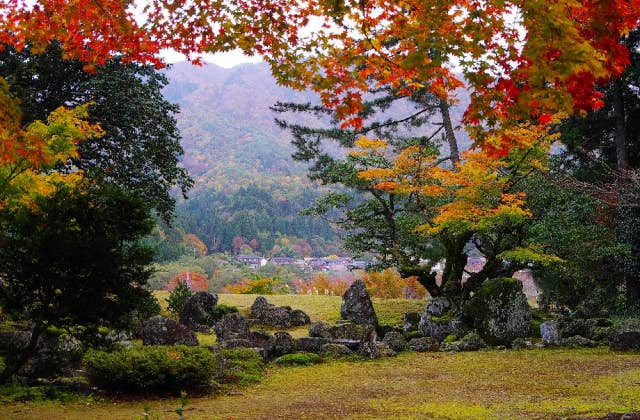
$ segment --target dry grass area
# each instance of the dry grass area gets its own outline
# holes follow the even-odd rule
[[[604,349],[579,350],[494,351],[452,354],[442,353],[404,353],[396,357],[367,362],[331,362],[308,367],[273,368],[262,382],[229,396],[193,398],[185,413],[187,419],[302,418],[479,418],[542,418],[596,416],[612,412],[627,412],[640,409],[640,354],[616,354]],[[64,405],[50,403],[3,406],[3,418],[64,419],[141,419],[144,403],[150,403],[153,415],[163,418],[176,418],[172,411],[178,406],[177,400],[161,400],[85,405]]]

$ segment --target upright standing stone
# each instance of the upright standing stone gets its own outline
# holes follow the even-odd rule
[[[540,326],[540,330],[541,336],[543,343],[547,346],[560,346],[562,343],[562,338],[559,326],[557,321],[549,320],[551,321],[544,321]]]
[[[348,289],[343,296],[341,308],[341,317],[346,320],[349,320],[357,324],[372,325],[378,325],[378,322],[376,314],[368,292],[364,283],[362,280],[357,280]]]

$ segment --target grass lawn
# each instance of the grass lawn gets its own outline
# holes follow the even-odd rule
[[[234,391],[229,395],[192,398],[185,412],[186,419],[243,418],[350,418],[547,418],[601,416],[611,412],[640,411],[640,353],[614,353],[605,348],[576,350],[556,349],[505,351],[496,350],[453,354],[445,353],[403,353],[396,357],[362,362],[332,361],[306,367],[279,367],[270,365],[262,382]],[[14,403],[0,405],[0,419],[142,419],[144,404],[151,405],[151,418],[176,419],[174,411],[179,405],[177,398],[159,398],[150,400],[128,396],[125,401],[97,402],[82,399],[75,403],[46,402],[34,403]],[[306,311],[313,321],[333,321],[339,318],[340,297],[325,296],[267,295],[268,301],[277,305],[288,305]],[[403,311],[422,311],[425,302],[406,300],[373,300],[381,323],[394,324],[400,321]],[[257,295],[223,295],[219,303],[237,306],[245,315]],[[291,330],[295,336],[307,335],[307,327]],[[201,344],[210,344],[215,337],[200,335]],[[161,303],[166,295],[161,292],[158,297]]]
[[[185,414],[187,419],[234,418],[423,418],[541,418],[602,415],[611,412],[627,412],[640,409],[640,354],[613,353],[605,349],[575,350],[492,351],[450,354],[446,353],[404,353],[396,357],[367,362],[332,362],[306,367],[272,368],[262,383],[248,387],[232,395],[191,399]],[[163,418],[177,418],[173,411],[179,404],[175,399],[113,403],[81,404],[38,403],[6,405],[0,408],[3,418],[64,419],[141,419],[144,403],[150,403],[153,413]]]

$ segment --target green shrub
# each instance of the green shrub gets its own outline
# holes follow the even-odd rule
[[[320,356],[314,353],[295,353],[291,354],[287,354],[277,358],[274,362],[277,364],[290,366],[295,365],[309,365],[318,363],[322,362]]]
[[[79,395],[63,387],[51,385],[28,386],[24,385],[13,384],[0,387],[0,402],[7,403],[39,401],[59,401],[63,403],[73,402],[79,399]]]
[[[245,348],[222,350],[221,355],[224,361],[223,375],[219,382],[226,384],[234,384],[244,386],[252,383],[256,383],[260,381],[264,370],[264,365],[262,357],[256,351]]]
[[[181,346],[143,346],[117,351],[110,353],[94,350],[87,352],[83,361],[90,382],[106,390],[132,392],[207,388],[211,383],[211,379],[218,369],[218,365],[215,357],[210,351],[204,348]]]
[[[540,338],[541,334],[540,327],[543,321],[541,320],[536,319],[532,319],[530,322],[530,333],[531,337]]]
[[[423,337],[423,335],[421,331],[411,331],[407,333],[407,340],[410,340],[414,338],[419,338]]]
[[[224,316],[225,315],[231,313],[236,313],[238,312],[238,308],[231,305],[219,304],[217,305],[216,305],[213,312],[212,317],[215,320],[221,320]]]
[[[446,337],[445,337],[443,341],[444,343],[448,343],[455,342],[457,340],[457,336],[455,334],[451,334]]]

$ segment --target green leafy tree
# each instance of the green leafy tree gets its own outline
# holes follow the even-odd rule
[[[187,282],[178,281],[176,286],[171,292],[166,301],[168,305],[168,310],[174,315],[178,316],[191,296],[193,296],[193,293],[186,283]]]
[[[604,104],[599,110],[588,113],[584,118],[574,117],[567,120],[560,128],[566,149],[562,155],[562,162],[568,184],[572,183],[589,192],[604,203],[603,208],[608,208],[602,222],[615,230],[616,239],[630,248],[630,252],[616,256],[612,275],[624,279],[620,287],[624,289],[624,298],[630,306],[640,307],[640,122],[640,28],[633,31],[623,40],[630,53],[630,64],[620,78],[601,85]]]
[[[425,222],[423,212],[425,203],[415,195],[406,196],[376,189],[373,184],[360,178],[357,172],[364,166],[390,168],[393,161],[380,157],[354,156],[346,153],[360,136],[371,134],[387,140],[396,151],[417,143],[434,154],[445,139],[441,132],[446,131],[443,125],[427,136],[415,137],[410,134],[429,122],[436,113],[441,112],[440,101],[432,95],[423,92],[407,97],[387,88],[372,92],[374,99],[366,102],[360,116],[369,123],[359,130],[340,128],[334,112],[324,107],[308,104],[278,103],[272,108],[278,113],[288,113],[288,118],[293,119],[293,114],[313,114],[322,122],[320,126],[311,127],[282,119],[275,120],[282,128],[291,132],[296,151],[293,155],[294,159],[310,163],[309,175],[311,179],[334,187],[333,191],[318,199],[313,207],[306,210],[304,214],[328,218],[344,231],[344,247],[355,254],[372,253],[378,257],[378,268],[398,267],[405,276],[417,276],[421,284],[436,295],[435,274],[430,266],[421,266],[420,262],[426,260],[436,263],[444,254],[440,243],[416,231],[417,227]],[[409,116],[399,117],[391,115],[386,111],[404,101],[414,109]],[[454,159],[458,159],[458,148],[455,138],[447,138]]]
[[[162,90],[168,83],[164,75],[151,67],[134,64],[123,64],[116,58],[97,68],[95,73],[84,72],[82,62],[63,59],[61,49],[57,43],[53,43],[41,54],[34,54],[27,49],[17,52],[8,46],[0,50],[0,76],[10,81],[11,93],[20,99],[24,125],[36,120],[45,118],[59,106],[74,106],[91,102],[89,118],[92,123],[99,123],[106,133],[102,138],[85,141],[78,143],[79,158],[69,162],[71,167],[83,170],[88,177],[121,186],[143,197],[162,215],[168,219],[175,203],[169,192],[175,185],[185,194],[193,182],[177,160],[183,152],[174,114],[178,112],[178,107],[163,99]]]
[[[0,209],[0,304],[4,313],[16,321],[29,322],[32,337],[27,347],[18,354],[9,355],[4,371],[0,375],[0,382],[6,381],[33,355],[40,336],[48,327],[65,328],[83,326],[89,331],[95,331],[101,326],[112,328],[130,328],[136,317],[144,318],[160,311],[154,297],[144,287],[151,273],[152,251],[138,242],[142,236],[148,234],[153,225],[148,206],[143,200],[120,188],[110,186],[97,188],[94,184],[75,188],[60,186],[52,195],[37,198],[33,206]]]
[[[629,255],[630,249],[628,245],[618,241],[613,227],[604,223],[599,218],[605,211],[606,207],[603,202],[584,192],[559,185],[558,180],[553,178],[533,177],[526,181],[524,186],[528,196],[528,203],[533,215],[524,232],[527,241],[541,246],[543,250],[560,258],[552,264],[545,265],[537,264],[532,265],[535,281],[541,292],[539,302],[548,309],[578,311],[582,316],[606,316],[615,311],[620,303],[620,291],[624,284],[624,276],[620,275],[619,258]]]

